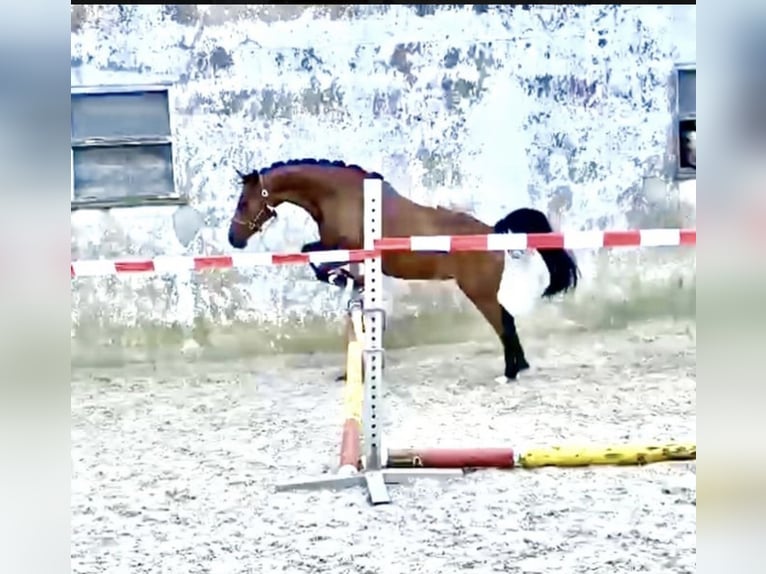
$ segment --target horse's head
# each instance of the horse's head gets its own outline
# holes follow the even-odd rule
[[[243,174],[238,171],[242,186],[242,190],[238,200],[235,212],[231,220],[228,236],[229,242],[232,247],[239,249],[245,248],[250,237],[261,230],[268,220],[276,216],[276,211],[268,190],[265,185],[262,177],[256,170],[248,174]]]

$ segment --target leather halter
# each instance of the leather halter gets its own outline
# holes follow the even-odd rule
[[[269,191],[264,187],[261,191],[261,195],[263,199],[263,204],[261,208],[254,217],[244,220],[238,218],[236,214],[232,217],[231,221],[236,224],[246,227],[249,231],[256,232],[260,230],[269,220],[276,217],[276,208],[269,205],[267,199],[269,195]],[[264,213],[266,213],[266,217],[262,217]]]

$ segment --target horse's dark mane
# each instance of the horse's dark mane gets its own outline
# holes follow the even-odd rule
[[[306,165],[345,168],[358,171],[370,178],[379,179],[384,179],[382,175],[376,172],[369,172],[360,166],[355,164],[348,164],[339,160],[318,159],[312,158],[303,158],[301,159],[292,159],[285,161],[277,161],[269,166],[254,170],[241,176],[242,183],[245,184],[251,181],[256,180],[262,175],[264,175],[273,170],[287,166],[295,166]]]

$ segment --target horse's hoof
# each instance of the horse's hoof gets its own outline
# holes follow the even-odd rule
[[[344,373],[335,377],[335,382],[345,382],[346,380],[346,374]]]
[[[517,380],[520,373],[524,371],[528,371],[531,367],[526,361],[527,360],[523,360],[516,365],[516,373],[506,374],[495,378],[495,382],[498,384],[503,384],[511,382]]]

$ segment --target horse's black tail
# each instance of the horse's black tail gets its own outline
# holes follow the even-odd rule
[[[577,285],[580,273],[575,259],[572,253],[564,249],[543,249],[539,251],[548,269],[550,277],[550,283],[543,293],[542,297],[551,297],[559,293],[574,289]],[[540,211],[529,208],[521,208],[510,213],[496,223],[494,227],[494,233],[548,233],[553,231],[552,227],[545,214]]]

